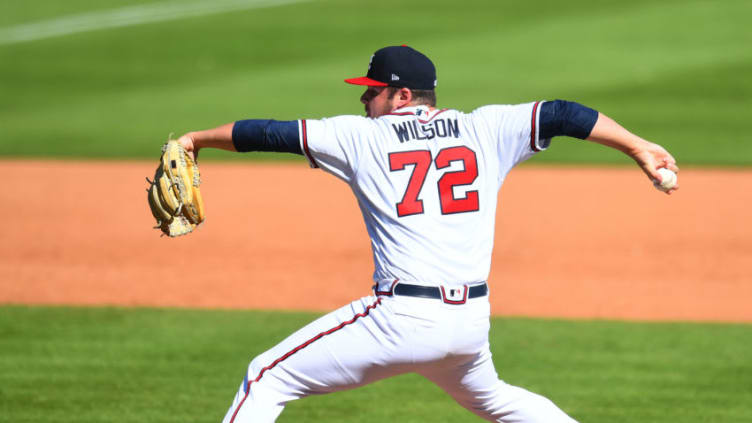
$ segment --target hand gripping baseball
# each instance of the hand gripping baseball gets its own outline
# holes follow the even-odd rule
[[[156,227],[172,238],[192,232],[205,218],[202,198],[200,190],[200,175],[197,163],[193,159],[193,154],[188,152],[181,142],[170,140],[162,148],[162,154],[152,182],[147,179],[150,184],[148,191],[148,201],[152,214],[158,223]]]
[[[587,139],[621,151],[631,157],[637,163],[652,182],[664,183],[662,175],[657,171],[664,168],[677,173],[679,169],[673,156],[660,145],[650,142],[630,132],[607,116],[600,113],[598,119]],[[669,194],[679,189],[678,184],[661,190]]]
[[[644,172],[651,180],[657,188],[669,195],[680,188],[673,180],[673,184],[664,179],[672,175],[675,180],[676,175],[679,171],[676,161],[663,147],[657,144],[645,141],[638,145],[638,147],[629,154],[640,166]],[[661,171],[661,169],[666,169],[672,172]]]

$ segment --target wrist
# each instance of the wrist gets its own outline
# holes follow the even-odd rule
[[[649,142],[641,138],[637,137],[631,137],[628,144],[625,145],[625,149],[623,151],[632,158],[636,158],[648,150]]]

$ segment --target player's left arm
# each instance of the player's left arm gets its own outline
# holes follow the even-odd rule
[[[214,148],[237,152],[232,141],[232,131],[235,123],[229,123],[215,128],[205,130],[189,132],[181,136],[178,140],[189,154],[196,160],[200,149],[205,148]]]
[[[189,132],[177,139],[194,159],[202,148],[212,148],[238,152],[272,152],[291,153],[305,156],[313,168],[321,168],[348,182],[354,171],[354,164],[358,162],[357,146],[364,129],[373,129],[372,120],[356,116],[338,116],[330,118],[309,120],[305,119],[289,121],[282,121],[267,119],[255,119],[241,120],[223,125],[212,129]]]
[[[540,115],[540,138],[544,139],[560,135],[565,135],[595,142],[619,150],[631,157],[641,168],[646,175],[653,181],[663,179],[658,173],[659,168],[667,168],[675,172],[679,171],[674,157],[660,145],[650,142],[632,133],[607,116],[594,110],[577,103],[560,100],[542,103]],[[677,190],[678,185],[666,191],[668,195]]]
[[[299,142],[298,121],[284,121],[251,119],[252,120],[242,120],[230,123],[211,129],[189,132],[177,139],[192,156],[197,157],[200,150],[204,148],[214,148],[237,152],[263,151],[286,152],[297,154],[302,154]]]

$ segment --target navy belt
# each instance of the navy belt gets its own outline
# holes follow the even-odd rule
[[[454,288],[415,285],[402,283],[395,281],[389,291],[375,291],[375,295],[383,295],[390,296],[395,295],[434,299],[439,299],[448,304],[463,304],[469,299],[485,296],[488,294],[488,287],[486,283],[470,286],[466,285]]]

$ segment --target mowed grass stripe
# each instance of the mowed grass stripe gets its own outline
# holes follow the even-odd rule
[[[162,22],[256,8],[278,6],[299,3],[310,0],[215,0],[194,2],[172,1],[126,7],[67,16],[36,22],[17,25],[0,29],[0,45],[32,41],[84,32],[152,23]]]
[[[318,315],[307,313],[244,311],[0,306],[0,413],[7,421],[110,422],[217,422],[224,414],[251,358],[270,347]],[[749,359],[752,325],[738,324],[640,323],[599,321],[574,321],[502,318],[492,320],[490,343],[501,378],[549,397],[580,421],[628,422],[643,421],[674,423],[678,421],[739,423],[752,421],[752,363]],[[421,377],[409,375],[383,381],[360,389],[292,402],[279,422],[350,421],[381,422],[385,419],[402,422],[476,422],[477,418],[454,403],[451,398]]]
[[[311,2],[294,6],[189,18],[179,25],[141,25],[0,47],[0,155],[28,157],[153,157],[153,147],[167,134],[215,126],[239,118],[292,119],[363,113],[357,88],[345,86],[341,79],[364,73],[370,53],[380,46],[406,42],[429,53],[439,65],[439,105],[468,111],[482,104],[527,102],[536,99],[564,98],[581,102],[608,113],[634,131],[673,150],[681,164],[752,164],[752,142],[739,142],[739,128],[746,126],[745,111],[752,91],[744,72],[734,73],[727,69],[747,70],[752,61],[752,32],[745,30],[752,3],[732,0],[720,4],[701,1],[679,2],[586,2],[514,4],[479,0],[466,5],[444,0],[433,2],[427,15],[423,4],[385,0],[374,11],[398,7],[405,12],[388,20],[365,18],[361,3],[332,0]],[[630,162],[623,156],[583,142],[572,148],[554,148],[533,160],[565,162]],[[236,156],[210,152],[205,158]]]

